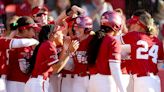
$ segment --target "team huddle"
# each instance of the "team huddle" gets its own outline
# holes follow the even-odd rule
[[[143,10],[139,10],[135,12],[130,19],[126,21],[120,10],[107,11],[103,13],[100,19],[100,30],[93,31],[93,22],[91,18],[85,15],[85,10],[79,7],[74,5],[61,13],[55,21],[47,17],[48,10],[44,7],[35,7],[32,11],[32,16],[22,16],[18,18],[16,22],[12,23],[10,26],[13,30],[8,37],[3,36],[2,32],[0,39],[0,92],[161,92],[160,80],[157,74],[160,67],[164,62],[164,58],[163,45],[162,41],[157,38],[158,31],[153,19],[149,13]]]

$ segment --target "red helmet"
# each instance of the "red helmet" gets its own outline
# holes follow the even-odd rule
[[[122,26],[123,22],[122,24],[123,19],[121,15],[118,13],[114,11],[108,11],[104,13],[103,13],[101,17],[101,20],[100,21],[102,26],[106,26],[111,27],[114,31],[118,31],[121,30]]]
[[[75,20],[74,26],[85,28],[92,29],[93,27],[93,23],[91,18],[87,16],[78,16]]]

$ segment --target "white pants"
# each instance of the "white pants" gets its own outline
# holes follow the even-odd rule
[[[88,91],[89,85],[89,76],[81,77],[76,75],[74,78],[73,85],[73,87],[72,92],[90,92]],[[94,91],[93,90],[93,92],[94,92]]]
[[[132,77],[134,78],[134,92],[161,92],[160,81],[159,77],[156,75],[151,74],[150,76],[136,77],[137,76]]]
[[[43,76],[39,76],[36,78],[30,78],[25,85],[25,91],[23,92],[48,92],[49,86],[49,79],[45,80],[44,81]]]
[[[91,75],[90,82],[89,86],[90,85],[92,86],[89,88],[89,92],[119,92],[114,80],[112,76],[110,75],[105,75],[98,74],[94,75]]]
[[[7,86],[6,84],[7,88],[7,92],[24,92],[25,83],[23,82],[11,81],[7,80]]]
[[[72,78],[71,74],[66,74],[66,77],[62,77],[61,82],[60,86],[61,84],[60,88],[60,92],[74,92],[72,90],[73,86],[74,78]],[[79,92],[78,90],[77,92]]]
[[[61,77],[57,75],[51,75],[49,81],[49,92],[60,92],[60,87]]]
[[[0,78],[0,92],[7,92],[6,89],[6,80],[4,78]]]

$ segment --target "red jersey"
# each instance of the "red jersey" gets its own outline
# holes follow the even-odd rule
[[[100,47],[96,63],[96,67],[98,71],[98,73],[105,75],[111,75],[110,67],[109,66],[109,62],[118,61],[120,62],[121,60],[121,46],[119,42],[119,41],[116,40],[113,36],[107,35],[103,38],[103,40]]]
[[[131,46],[131,61],[129,62],[131,66],[132,70],[131,72],[134,74],[147,74],[149,72],[156,73],[158,72],[157,65],[157,60],[162,60],[164,59],[163,54],[164,56],[163,50],[163,46],[161,41],[156,37],[150,37],[144,33],[140,32],[133,31],[135,32],[130,32],[125,35],[122,37],[123,41],[123,43],[128,44],[132,45]]]
[[[30,75],[26,74],[25,72],[21,71],[20,64],[22,63],[27,65],[27,68],[30,61],[29,60],[33,53],[33,49],[32,46],[28,46],[30,47],[24,47],[15,49],[11,49],[9,53],[9,66],[8,71],[9,69],[7,79],[11,81],[25,82],[29,79]],[[21,39],[21,37],[14,36],[16,37],[13,38],[17,38]]]
[[[11,47],[12,40],[10,39],[8,39],[0,38],[0,45],[1,43],[0,50],[0,75],[3,74],[7,74],[7,66],[9,62],[8,59],[9,56],[8,52]]]
[[[73,57],[75,66],[74,67],[74,73],[77,74],[81,74],[86,73],[86,72],[88,68],[86,67],[88,67],[87,64],[88,63],[87,60],[87,55],[86,54],[87,48],[89,44],[89,43],[91,40],[93,36],[89,36],[88,38],[83,40],[82,42],[81,40],[79,47],[75,53],[75,55]]]
[[[35,77],[39,75],[43,75],[45,78],[49,77],[52,73],[53,72],[53,68],[51,66],[59,61],[58,58],[56,46],[54,46],[54,44],[50,41],[47,41],[43,42],[39,48],[36,59],[36,61],[34,69],[32,73],[32,76],[36,76]]]

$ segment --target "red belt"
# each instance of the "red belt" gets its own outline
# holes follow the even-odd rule
[[[66,74],[62,74],[62,77],[68,77],[68,75],[70,75],[71,78],[74,78],[74,74]]]
[[[136,74],[137,77],[149,76],[153,75],[157,75],[157,73],[146,73],[144,74]],[[134,75],[135,75],[135,74],[134,73]]]
[[[77,75],[82,77],[87,76],[94,75],[98,73],[96,72],[84,71],[86,72],[83,72],[77,73]]]
[[[34,78],[38,78],[38,76],[42,76],[45,81],[48,77],[46,77],[42,75],[33,75],[30,77]]]

